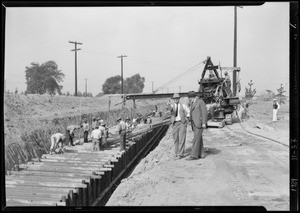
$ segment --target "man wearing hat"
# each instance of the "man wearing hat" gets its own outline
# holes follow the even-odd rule
[[[62,153],[63,153],[63,149],[64,143],[66,138],[64,134],[60,133],[56,133],[54,134],[50,137],[51,143],[50,151],[50,155],[52,155],[56,148],[59,147],[59,152]]]
[[[172,98],[174,101],[174,103],[170,105],[171,115],[172,133],[174,141],[175,149],[175,160],[180,159],[184,157],[185,145],[186,138],[187,122],[189,118],[190,114],[190,110],[189,109],[185,104],[179,103],[180,97],[178,93],[174,93],[173,97]]]
[[[190,107],[190,114],[191,126],[194,133],[193,143],[192,150],[190,156],[187,160],[196,160],[196,159],[204,157],[204,151],[202,133],[203,133],[203,129],[206,128],[207,118],[207,112],[206,105],[202,98],[202,94],[200,92],[198,97],[197,98],[195,92],[191,91],[192,92],[189,92],[188,96],[190,99],[191,106]]]
[[[224,74],[225,75],[224,84],[227,97],[230,97],[232,93],[231,90],[231,80],[229,74],[228,76],[228,71],[225,71]]]
[[[122,151],[126,149],[126,125],[124,121],[123,122],[122,118],[118,118],[117,121],[118,122],[117,129],[118,134],[119,132],[120,138],[120,151]]]
[[[88,138],[89,126],[89,122],[88,124],[87,119],[85,119],[83,124],[84,138],[84,142],[87,143],[88,142]]]
[[[276,99],[273,99],[273,121],[277,121],[277,114],[278,110],[280,107],[280,106]]]

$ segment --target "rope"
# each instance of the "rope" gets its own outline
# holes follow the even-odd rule
[[[270,140],[274,142],[278,143],[284,146],[289,147],[289,145],[287,145],[279,141],[275,140],[271,138],[266,137],[255,133],[250,132],[247,130],[246,129],[241,123],[244,121],[239,117],[238,113],[235,114],[237,114],[237,118],[238,118],[240,122],[239,124],[245,132],[246,132],[253,135],[264,138],[265,139]]]

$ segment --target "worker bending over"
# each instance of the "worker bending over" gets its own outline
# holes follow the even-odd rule
[[[64,134],[60,133],[56,133],[54,134],[50,137],[51,143],[50,151],[50,155],[52,155],[59,146],[59,152],[57,152],[62,154],[64,153],[63,149],[65,141],[66,138]]]

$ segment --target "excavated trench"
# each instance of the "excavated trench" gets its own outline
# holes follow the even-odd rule
[[[93,153],[89,154],[92,161],[86,164],[91,164],[90,169],[87,165],[82,173],[76,173],[81,169],[79,164],[79,170],[67,166],[58,162],[55,171],[50,170],[53,165],[50,161],[61,157],[54,155],[52,159],[49,155],[45,154],[49,152],[49,143],[48,139],[52,133],[51,129],[45,130],[41,129],[37,130],[30,134],[22,136],[22,140],[26,141],[24,150],[21,146],[16,146],[12,143],[6,151],[8,157],[5,162],[11,166],[15,163],[12,156],[17,154],[19,163],[13,166],[13,171],[7,171],[7,181],[6,185],[8,192],[7,202],[8,206],[37,205],[47,205],[51,205],[66,206],[104,206],[113,192],[118,186],[122,179],[127,177],[143,158],[158,145],[161,140],[165,135],[169,128],[170,121],[167,114],[161,118],[155,119],[157,121],[152,124],[147,124],[141,129],[128,135],[128,139],[130,144],[125,152],[118,154],[116,159],[108,162],[100,172],[97,169],[93,171],[88,179],[83,179],[81,186],[77,185],[75,189],[70,188],[69,194],[60,194],[52,190],[46,190],[41,186],[48,187],[59,187],[60,185],[53,185],[51,182],[50,172],[67,173],[70,175],[80,175],[96,168],[93,162],[95,162],[95,157],[103,161],[106,157],[105,153]],[[62,132],[66,123],[73,122],[77,123],[83,118],[91,119],[95,114],[87,114],[85,115],[65,118],[52,121],[55,125],[56,130]],[[115,120],[125,110],[119,110],[109,114],[102,113],[96,115],[109,121]],[[43,199],[44,196],[55,196],[61,196],[61,199],[53,200]],[[41,180],[32,185],[32,181],[35,175],[35,172]],[[27,195],[22,194],[22,189],[30,190]],[[71,184],[76,184],[76,181],[63,186],[64,188]],[[78,139],[81,136],[79,131],[76,136]],[[55,180],[61,184],[59,176]],[[86,154],[80,155],[76,157],[84,157]],[[115,137],[110,140],[119,140]],[[26,161],[29,163],[23,164],[22,161]],[[66,165],[69,162],[66,157]],[[64,176],[61,180],[66,181]],[[36,158],[43,158],[36,161]],[[40,187],[40,191],[35,191]],[[98,161],[100,167],[101,161]],[[63,158],[68,156],[62,155]],[[39,169],[36,171],[37,165]]]
[[[49,153],[50,145],[50,136],[55,133],[59,132],[64,133],[67,126],[73,124],[78,124],[82,122],[85,118],[91,121],[94,116],[102,119],[106,121],[108,127],[116,126],[116,119],[121,116],[122,117],[129,117],[132,113],[132,109],[124,108],[108,112],[106,111],[102,111],[94,113],[84,114],[74,116],[62,117],[49,120],[47,124],[47,129],[44,125],[42,129],[36,129],[25,133],[21,135],[21,143],[11,143],[5,146],[5,172],[9,171],[14,170],[14,166],[26,163],[33,158],[40,158],[44,154]],[[154,106],[150,105],[140,110],[140,113],[145,114],[149,112]],[[75,138],[78,139],[82,138],[83,132],[84,131],[80,130],[75,133]]]

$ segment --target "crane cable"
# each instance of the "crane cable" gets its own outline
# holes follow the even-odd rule
[[[207,60],[206,58],[205,60],[200,62],[191,68],[187,70],[181,74],[177,76],[161,86],[157,88],[154,92],[155,93],[169,85],[182,78],[186,75],[192,72],[200,66],[201,64],[206,62]]]

